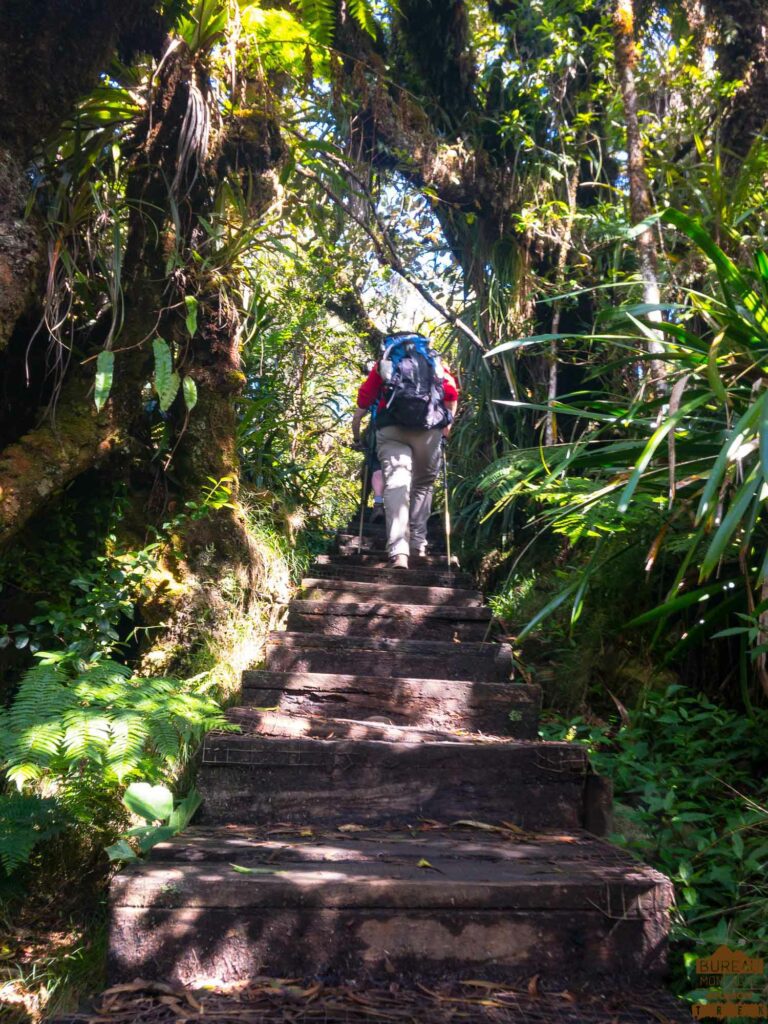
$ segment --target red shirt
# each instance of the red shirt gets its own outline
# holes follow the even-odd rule
[[[358,390],[357,401],[357,407],[368,410],[380,397],[378,408],[379,412],[384,409],[386,403],[383,394],[383,381],[378,370],[378,364],[376,364]],[[449,402],[458,401],[459,393],[455,379],[448,370],[444,368],[444,401]]]

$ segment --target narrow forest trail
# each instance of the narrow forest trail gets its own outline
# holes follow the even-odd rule
[[[244,673],[243,704],[228,713],[242,732],[208,736],[197,781],[204,800],[198,823],[113,879],[109,980],[160,979],[195,988],[267,975],[319,980],[330,986],[353,983],[411,986],[469,979],[514,987],[528,999],[528,1010],[493,1020],[644,1021],[691,1019],[682,1006],[662,992],[672,887],[668,879],[604,840],[611,819],[608,782],[593,773],[581,746],[537,740],[540,691],[513,680],[510,647],[485,640],[491,614],[465,574],[447,571],[444,558],[429,555],[408,571],[385,567],[382,530],[367,524],[360,555],[353,533],[340,533],[333,554],[319,557],[289,610],[286,631],[270,634],[264,670]],[[554,995],[564,989],[606,993],[591,1006]]]

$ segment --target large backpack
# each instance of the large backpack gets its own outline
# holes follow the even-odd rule
[[[392,335],[379,365],[379,372],[384,383],[384,394],[387,419],[396,424],[412,429],[433,429],[448,425],[452,418],[444,404],[443,369],[439,355],[431,348],[428,340],[417,334]]]

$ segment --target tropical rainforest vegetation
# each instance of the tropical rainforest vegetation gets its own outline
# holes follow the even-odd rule
[[[542,735],[583,741],[617,790],[616,838],[669,874],[679,889],[674,937],[683,965],[715,938],[766,952],[768,833],[768,403],[768,2],[764,0],[206,0],[0,0],[0,581],[0,760],[1,1003],[27,1017],[98,982],[104,936],[102,898],[111,863],[146,850],[158,835],[138,817],[179,829],[195,807],[189,755],[235,693],[240,669],[254,660],[307,562],[356,508],[360,465],[346,442],[355,389],[388,329],[418,327],[429,332],[458,376],[463,396],[450,450],[449,500],[463,560],[493,597],[498,635],[514,638],[520,675],[543,683],[549,716]]]

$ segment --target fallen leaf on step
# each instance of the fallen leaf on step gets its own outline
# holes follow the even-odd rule
[[[507,830],[499,826],[486,823],[474,820],[466,819],[453,821],[452,826],[458,826],[475,828],[481,830],[497,832],[503,832]]]
[[[238,873],[247,874],[264,874],[271,875],[277,873],[275,869],[264,867],[257,867],[251,868],[230,863],[230,867]]]
[[[540,995],[539,986],[539,981],[540,975],[535,973],[529,980],[527,986],[528,995],[535,996]]]
[[[359,824],[350,823],[348,824],[339,825],[336,829],[340,832],[347,833],[353,833],[366,831],[366,827]]]
[[[505,828],[520,835],[525,835],[529,834],[524,829],[512,822],[507,821],[503,821],[502,824]]]
[[[143,991],[147,991],[153,993],[162,993],[173,994],[175,991],[171,986],[164,983],[151,981],[143,979],[136,979],[132,982],[119,984],[108,989],[101,995],[108,996],[120,993]]]
[[[197,1012],[202,1013],[203,1011],[203,1007],[201,1003],[189,992],[185,990],[184,996],[189,1005],[193,1007]]]
[[[299,833],[300,837],[313,837],[314,833],[311,829],[304,829]]]
[[[427,859],[423,858],[418,861],[417,867],[421,868],[425,868],[434,869],[430,862]]]

